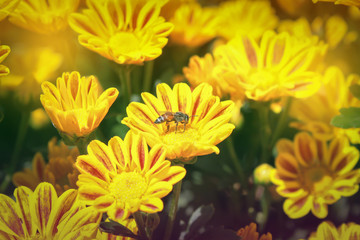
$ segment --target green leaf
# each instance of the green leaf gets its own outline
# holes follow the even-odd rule
[[[343,128],[360,128],[360,108],[356,107],[351,107],[349,108],[344,108],[340,109],[340,111],[341,115],[336,116],[331,120],[331,124],[336,127]]]
[[[352,93],[353,96],[360,100],[360,85],[355,84],[351,86],[350,85],[350,89],[349,87],[351,93]]]

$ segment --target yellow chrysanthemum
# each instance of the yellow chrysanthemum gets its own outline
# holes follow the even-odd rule
[[[234,124],[228,123],[232,115],[232,111],[235,104],[231,101],[220,101],[219,97],[213,95],[211,86],[207,84],[201,84],[192,91],[189,86],[183,83],[176,84],[172,90],[167,84],[162,83],[157,85],[157,98],[149,93],[141,93],[145,104],[132,102],[127,108],[127,116],[122,122],[136,132],[144,136],[151,147],[159,143],[166,151],[166,155],[168,159],[175,159],[183,161],[189,161],[194,157],[214,153],[219,154],[219,149],[215,146],[228,137],[234,129]],[[186,114],[189,118],[187,124],[179,123],[176,132],[176,124],[169,124],[169,131],[166,123],[156,124],[153,122],[165,112],[180,113],[180,115]]]
[[[78,184],[79,188],[79,197],[89,205],[94,206],[98,211],[107,212],[109,218],[115,221],[126,219],[133,213],[139,211],[150,213],[158,212],[163,210],[163,203],[161,199],[171,192],[174,184],[181,180],[185,175],[186,171],[183,167],[177,166],[170,166],[170,161],[165,160],[165,150],[159,145],[154,146],[150,151],[144,138],[129,131],[123,140],[118,137],[114,137],[109,141],[107,145],[97,140],[93,140],[88,146],[88,155],[83,155],[79,156],[76,162],[76,166],[80,172]]]
[[[328,213],[328,205],[332,204],[339,200],[343,196],[348,197],[353,195],[357,192],[359,188],[358,184],[360,176],[360,169],[353,170],[359,159],[359,151],[354,147],[350,146],[346,138],[335,138],[327,145],[325,141],[318,141],[305,132],[301,132],[296,135],[293,142],[286,139],[281,139],[277,144],[278,155],[275,161],[276,169],[272,175],[272,181],[277,187],[277,192],[286,199],[283,206],[284,211],[289,217],[294,219],[303,217],[311,211],[317,218],[325,218]]]
[[[308,98],[295,100],[292,103],[289,113],[291,117],[298,120],[298,122],[292,122],[290,126],[306,131],[310,132],[317,138],[323,140],[329,140],[337,136],[347,136],[352,143],[360,143],[360,129],[358,128],[343,129],[334,127],[330,123],[333,117],[339,114],[339,109],[346,107],[360,107],[360,102],[357,98],[353,97],[348,87],[355,83],[360,85],[360,78],[356,75],[350,75],[346,80],[340,68],[334,67],[329,67],[324,74],[324,84],[316,94]]]
[[[21,0],[2,0],[0,3],[0,21],[1,21],[7,17],[18,5],[20,1]]]
[[[328,44],[330,48],[336,48],[342,40],[346,40],[350,36],[351,38],[352,32],[348,32],[348,27],[346,22],[340,15],[334,15],[325,20],[317,18],[310,24],[306,18],[300,18],[294,21],[290,20],[285,20],[281,21],[278,28],[280,33],[285,31],[299,38],[305,36],[310,37],[314,34],[318,35],[322,39]]]
[[[300,39],[285,32],[278,34],[268,30],[263,36],[259,45],[253,38],[247,37],[237,37],[225,45],[217,47],[214,51],[214,57],[220,62],[217,67],[221,68],[219,76],[221,78],[236,91],[232,91],[231,97],[237,99],[247,98],[259,101],[266,101],[285,96],[292,96],[298,98],[302,98],[307,97],[315,93],[320,88],[320,75],[317,70],[326,51],[327,47],[323,44],[318,42],[316,37],[312,38],[302,38]]]
[[[0,45],[0,63],[2,63],[9,54],[10,52],[10,47],[6,45]],[[8,75],[10,72],[9,68],[5,66],[0,64],[0,77]],[[1,81],[3,81],[2,79]],[[2,82],[1,83],[2,85]]]
[[[32,162],[32,169],[27,168],[20,172],[15,172],[12,179],[15,186],[25,186],[33,190],[42,182],[48,182],[52,184],[56,190],[57,194],[59,195],[70,188],[75,189],[77,188],[76,183],[79,173],[74,166],[76,159],[79,155],[79,151],[77,147],[71,149],[62,142],[57,146],[57,138],[52,138],[48,144],[48,163],[46,164],[43,156],[40,152],[35,155]]]
[[[333,225],[333,223],[326,221],[324,221],[318,226],[317,231],[312,233],[308,239],[309,240],[341,240],[359,240],[360,238],[360,225],[353,223],[342,224],[342,225],[337,228]]]
[[[218,12],[220,21],[218,27],[218,35],[228,40],[233,38],[238,35],[246,35],[253,38],[258,39],[261,37],[266,30],[271,30],[275,28],[277,24],[278,20],[274,10],[271,6],[270,1],[261,1],[239,0],[232,1],[226,1],[221,4]]]
[[[240,228],[237,232],[237,236],[241,236],[241,240],[272,240],[272,234],[270,233],[264,234],[259,237],[259,233],[256,230],[257,227],[255,223],[250,223],[250,224],[244,227],[245,228]]]
[[[299,16],[304,13],[304,12],[309,4],[309,1],[307,0],[294,0],[290,1],[286,0],[276,0],[276,2],[280,9],[281,9],[291,16]],[[310,3],[311,5],[311,2]]]
[[[103,233],[100,229],[97,233],[96,238],[96,240],[133,240],[133,238],[115,235],[104,232]],[[138,232],[138,228],[136,222],[134,218],[130,218],[132,219],[127,219],[119,221],[119,223],[127,228],[135,234],[139,233]]]
[[[25,29],[43,34],[51,34],[56,33],[63,30],[67,28],[68,24],[68,18],[70,14],[76,11],[79,4],[80,0],[28,0],[24,1],[21,1],[15,10],[10,14],[9,19],[10,22]]]
[[[119,64],[139,64],[156,58],[162,54],[162,49],[167,43],[167,37],[172,30],[173,26],[171,23],[165,22],[164,18],[159,16],[161,8],[166,2],[166,0],[152,0],[148,1],[142,0],[106,0],[102,1],[94,0],[88,0],[87,3],[88,8],[81,13],[73,14],[70,18],[69,22],[72,28],[80,34],[78,39],[80,44]]]
[[[188,67],[183,67],[183,72],[187,80],[188,80],[192,87],[196,87],[205,82],[212,86],[213,90],[213,94],[220,97],[226,96],[233,92],[236,92],[236,89],[233,88],[228,84],[222,80],[222,79],[218,76],[222,74],[217,71],[221,70],[216,66],[220,64],[209,52],[204,57],[192,56],[189,61]]]
[[[334,4],[341,4],[351,6],[355,6],[360,7],[360,0],[313,0],[314,3],[317,3],[319,1],[330,2],[334,2]]]
[[[1,90],[6,91],[15,91],[18,98],[24,103],[28,103],[32,101],[38,102],[39,96],[41,92],[41,88],[40,86],[42,82],[47,81],[56,76],[57,72],[63,61],[63,57],[58,53],[49,48],[32,48],[32,49],[21,51],[20,49],[18,52],[14,51],[9,58],[9,66],[11,70],[11,74],[1,79]]]
[[[202,7],[199,3],[193,2],[195,3],[184,4],[177,9],[173,17],[170,21],[174,24],[174,30],[171,32],[170,37],[171,41],[177,44],[192,47],[197,47],[202,45],[214,38],[217,34],[218,18],[218,9],[214,7]]]
[[[164,5],[161,9],[161,11],[160,16],[164,17],[166,20],[170,20],[174,15],[175,12],[181,5],[191,3],[196,2],[196,0],[171,0],[164,4]]]
[[[70,73],[63,73],[62,77],[58,78],[56,88],[51,82],[44,82],[41,87],[42,87],[43,93],[40,97],[41,102],[54,125],[59,131],[68,135],[71,137],[75,136],[78,137],[87,136],[97,128],[107,113],[110,107],[116,99],[118,95],[118,90],[114,88],[109,88],[101,94],[101,88],[96,77],[92,76],[88,77],[80,77],[79,73],[75,71]]]
[[[87,207],[77,200],[77,191],[72,189],[68,190],[58,197],[52,185],[45,182],[38,185],[34,192],[26,187],[19,187],[14,191],[15,201],[6,195],[0,194],[0,239],[4,239],[51,240],[76,239],[87,239],[94,236],[101,218],[101,214],[97,213],[94,209]]]

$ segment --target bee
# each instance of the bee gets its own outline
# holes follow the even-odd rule
[[[184,124],[184,128],[183,132],[185,132],[186,126],[186,125],[189,121],[190,117],[186,114],[182,112],[165,112],[165,113],[158,117],[154,122],[155,124],[159,124],[165,122],[167,127],[167,131],[165,132],[168,132],[170,128],[170,124],[169,123],[173,121],[176,123],[175,132],[177,132],[177,128],[179,123],[180,123]],[[193,117],[192,115],[191,117]]]

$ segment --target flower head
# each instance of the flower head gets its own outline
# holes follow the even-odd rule
[[[6,45],[0,45],[0,63],[2,63],[9,54],[10,52],[10,47]],[[0,64],[0,77],[8,75],[10,73],[9,68],[5,66]]]
[[[74,169],[74,164],[78,155],[79,155],[79,151],[76,147],[71,149],[62,142],[57,146],[57,138],[52,138],[48,144],[48,158],[49,160],[47,164],[45,163],[43,155],[40,152],[35,155],[32,162],[32,169],[25,169],[21,172],[14,173],[13,178],[13,182],[15,186],[24,186],[28,187],[33,190],[42,182],[48,182],[52,184],[56,190],[59,195],[70,188],[77,189],[76,183],[79,173],[75,167]]]
[[[360,143],[360,137],[359,133],[360,129],[356,128],[346,129],[337,128],[331,125],[330,122],[333,117],[339,114],[339,109],[346,107],[360,107],[360,101],[352,95],[348,88],[355,83],[360,84],[360,77],[356,75],[350,75],[346,80],[340,68],[335,67],[327,68],[323,78],[323,85],[317,93],[308,98],[299,100],[295,99],[291,104],[290,115],[293,118],[298,120],[297,122],[293,122],[289,125],[301,130],[311,132],[316,139],[329,140],[337,136],[347,136],[352,143]]]
[[[94,76],[86,77],[80,77],[79,73],[74,71],[70,73],[63,73],[62,77],[58,78],[56,88],[51,82],[43,82],[42,87],[43,93],[40,97],[41,102],[54,125],[59,131],[72,137],[73,136],[80,137],[88,135],[96,129],[107,113],[110,107],[116,99],[118,95],[118,90],[114,88],[110,88],[100,94],[101,88],[97,80]]]
[[[174,24],[174,29],[170,35],[171,41],[178,44],[187,46],[192,47],[197,47],[202,45],[214,38],[217,34],[218,17],[217,12],[217,8],[211,7],[203,7],[199,4],[195,2],[187,4],[184,4],[177,9],[173,17],[170,21]]]
[[[271,165],[264,163],[255,168],[254,173],[254,177],[255,183],[261,184],[265,184],[265,185],[270,183],[272,181],[270,180],[271,174],[274,169]]]
[[[334,2],[336,4],[341,4],[351,6],[355,6],[360,7],[360,0],[313,0],[314,3],[317,3],[319,1]]]
[[[0,2],[0,21],[1,21],[7,17],[18,5],[20,1],[21,0],[4,0]]]
[[[178,166],[170,166],[170,162],[165,159],[165,150],[159,145],[154,146],[150,151],[144,138],[129,131],[123,140],[118,137],[114,137],[109,141],[107,145],[97,140],[93,140],[88,146],[88,155],[83,155],[79,156],[76,162],[76,166],[80,172],[78,184],[80,198],[90,205],[94,206],[98,211],[107,212],[110,219],[117,221],[125,219],[131,214],[140,210],[144,212],[151,213],[162,211],[163,207],[163,203],[161,199],[170,193],[174,184],[181,180],[185,175],[185,168]]]
[[[318,227],[316,231],[312,233],[308,239],[310,240],[327,239],[334,239],[355,240],[360,239],[360,225],[353,223],[342,224],[342,225],[337,228],[335,227],[333,223],[327,221],[323,221]]]
[[[257,227],[255,223],[250,223],[250,224],[244,227],[245,228],[240,228],[237,232],[237,236],[241,236],[241,240],[272,240],[272,234],[270,233],[264,234],[259,237],[259,233],[256,230]]]
[[[79,4],[80,0],[29,0],[25,1],[21,1],[15,10],[10,15],[9,19],[12,23],[25,29],[43,34],[51,34],[56,33],[63,30],[67,28],[68,24],[68,16],[72,13],[76,11]]]
[[[283,208],[286,214],[291,218],[301,218],[311,211],[317,218],[325,218],[328,213],[328,205],[332,204],[339,200],[342,196],[351,196],[357,192],[359,188],[360,169],[353,170],[359,159],[359,151],[354,147],[350,146],[346,138],[335,138],[327,145],[325,141],[318,141],[305,132],[301,132],[296,135],[293,142],[285,139],[280,140],[277,144],[278,155],[275,161],[276,169],[273,173],[272,177],[272,181],[277,187],[277,192],[282,196],[287,198],[284,203]]]
[[[72,239],[87,239],[93,236],[99,224],[101,217],[94,209],[84,206],[77,198],[77,191],[72,189],[68,190],[58,197],[52,185],[45,182],[38,185],[34,192],[28,188],[23,186],[15,189],[14,194],[16,201],[5,195],[0,194],[0,235],[1,239],[47,239],[51,240]]]
[[[63,58],[62,55],[48,47],[37,47],[22,51],[14,51],[9,58],[9,65],[11,69],[11,74],[2,78],[1,80],[2,90],[9,91],[15,91],[17,96],[23,104],[29,103],[33,101],[39,102],[39,96],[41,92],[41,88],[40,86],[44,81],[48,81],[55,76],[63,62]]]
[[[266,101],[285,96],[292,96],[298,98],[303,98],[313,94],[320,88],[320,75],[317,70],[326,51],[326,45],[319,43],[315,37],[311,38],[297,38],[286,33],[277,34],[271,31],[267,31],[263,36],[259,45],[252,37],[238,37],[232,40],[226,45],[219,46],[214,51],[214,58],[221,62],[216,65],[220,68],[219,75],[231,88],[236,90],[231,93],[231,97],[239,99],[246,97],[246,98],[260,101]]]
[[[80,34],[78,39],[80,44],[119,64],[140,64],[146,61],[152,60],[161,55],[162,49],[167,43],[167,37],[172,30],[173,26],[171,23],[165,22],[164,18],[159,16],[161,8],[166,1],[150,0],[151,1],[139,0],[107,0],[103,1],[93,0],[88,0],[87,3],[88,8],[81,13],[75,13],[70,17],[69,24],[74,30]]]
[[[238,35],[246,35],[255,39],[259,39],[263,34],[267,30],[271,30],[275,28],[277,24],[278,20],[274,10],[271,6],[270,1],[232,0],[234,1],[226,1],[221,4],[218,12],[219,16],[218,35],[223,37],[228,40],[233,38]]]
[[[232,111],[235,104],[231,101],[220,101],[219,97],[213,95],[211,86],[207,84],[201,84],[192,91],[189,86],[183,83],[176,84],[172,90],[167,84],[162,83],[157,85],[157,98],[149,93],[142,93],[142,97],[145,103],[131,103],[127,108],[127,116],[122,122],[136,132],[144,136],[151,147],[159,142],[166,150],[166,155],[168,159],[174,159],[181,160],[185,162],[190,160],[194,157],[214,153],[218,154],[219,150],[215,145],[219,143],[228,137],[234,129],[234,124],[228,123],[232,115]],[[154,123],[162,114],[169,114],[168,120],[173,119],[174,123],[165,121],[157,121],[158,124]],[[174,116],[175,113],[179,115],[180,119]],[[186,119],[186,115],[188,120],[179,121],[182,119]]]

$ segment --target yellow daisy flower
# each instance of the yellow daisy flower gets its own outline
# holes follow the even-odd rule
[[[14,50],[9,58],[9,66],[11,70],[11,74],[2,78],[1,81],[1,91],[14,91],[21,102],[25,104],[33,102],[38,103],[41,90],[40,86],[44,81],[48,81],[57,75],[57,73],[63,62],[63,58],[62,55],[48,47],[37,47],[35,48],[15,51]]]
[[[360,0],[313,0],[314,3],[317,3],[319,1],[330,2],[334,2],[334,4],[341,4],[351,6],[355,6],[360,7]]]
[[[170,37],[171,41],[175,43],[180,45],[184,45],[190,47],[197,47],[202,45],[214,38],[217,34],[218,18],[218,9],[214,7],[202,7],[199,3],[193,2],[195,3],[184,4],[177,9],[173,17],[170,21],[174,24],[174,30],[171,32]]]
[[[317,93],[310,97],[305,99],[297,99],[293,100],[289,113],[291,117],[299,121],[290,123],[290,126],[302,130],[311,132],[316,139],[329,140],[337,136],[347,136],[352,143],[360,143],[360,128],[343,129],[334,127],[330,123],[333,117],[339,114],[339,109],[346,107],[360,107],[360,102],[357,98],[353,97],[349,89],[350,86],[355,83],[360,84],[360,77],[356,75],[350,75],[346,80],[340,68],[335,67],[328,67],[325,73],[323,80],[324,84]]]
[[[43,34],[51,34],[56,33],[63,30],[67,28],[68,24],[68,18],[70,14],[76,11],[79,4],[80,0],[28,0],[26,1],[21,1],[15,10],[11,13],[9,17],[9,21],[18,26],[28,30]]]
[[[333,239],[335,240],[339,239],[346,240],[356,240],[360,239],[360,225],[353,223],[342,224],[342,225],[337,228],[335,227],[333,223],[328,221],[323,221],[318,227],[316,231],[312,233],[308,239],[309,240],[329,239],[329,240]]]
[[[14,173],[12,180],[15,186],[25,186],[33,190],[42,182],[48,182],[52,184],[56,190],[57,194],[59,195],[70,188],[75,189],[77,188],[76,183],[79,173],[74,166],[76,159],[79,155],[79,151],[77,147],[71,149],[62,142],[58,146],[56,138],[52,138],[48,144],[48,157],[49,161],[46,165],[43,155],[39,152],[34,156],[32,163],[32,169],[27,168],[20,172]]]
[[[21,0],[2,0],[0,3],[0,21],[1,21],[7,17],[18,5],[20,1]]]
[[[15,201],[6,195],[0,194],[0,239],[44,239],[51,240],[74,239],[88,239],[94,235],[101,219],[101,214],[97,213],[94,209],[87,207],[77,200],[77,190],[68,190],[58,197],[52,185],[45,182],[38,185],[34,192],[26,187],[19,187],[14,191]]]
[[[87,0],[88,9],[83,10],[82,14],[76,13],[71,15],[69,23],[73,30],[80,34],[78,39],[80,44],[119,64],[140,64],[146,61],[153,60],[162,54],[162,49],[167,43],[167,37],[172,30],[173,26],[171,23],[165,22],[164,18],[159,16],[161,8],[166,1],[152,0],[148,1],[142,0],[106,0],[102,1],[94,0]]]
[[[219,76],[228,84],[238,91],[232,93],[232,98],[237,99],[247,98],[259,101],[267,101],[285,96],[292,96],[298,98],[302,98],[307,97],[315,93],[320,88],[320,74],[316,72],[326,51],[327,47],[322,42],[318,42],[316,37],[310,38],[297,38],[285,32],[278,34],[268,30],[263,36],[259,45],[252,37],[237,37],[225,45],[217,47],[214,51],[214,57],[219,59],[218,67],[221,68]]]
[[[77,159],[76,166],[80,172],[79,179],[77,183],[79,187],[79,197],[89,205],[94,206],[98,211],[107,212],[109,218],[115,221],[126,219],[133,213],[139,211],[150,213],[158,212],[163,210],[163,203],[161,199],[171,192],[174,184],[181,180],[185,175],[186,171],[183,167],[177,166],[170,166],[171,162],[165,159],[165,150],[159,145],[154,146],[150,151],[144,138],[129,131],[123,140],[118,137],[114,137],[109,141],[107,145],[97,140],[91,141],[87,149],[89,155],[80,155]]]
[[[186,78],[189,82],[192,87],[196,87],[205,82],[212,86],[213,90],[213,94],[221,98],[230,94],[237,91],[237,90],[233,88],[228,84],[222,80],[219,76],[222,73],[219,73],[218,61],[208,52],[204,57],[200,57],[195,55],[190,58],[188,66],[183,68],[183,72]]]
[[[97,128],[107,113],[110,107],[116,99],[118,95],[118,90],[114,88],[109,88],[101,94],[101,88],[96,77],[92,76],[88,77],[80,77],[79,73],[75,71],[70,73],[63,73],[62,77],[58,78],[56,88],[51,82],[44,82],[41,87],[42,87],[43,93],[40,97],[41,102],[54,125],[61,133],[64,133],[71,137],[80,137],[87,136]]]
[[[277,144],[278,155],[275,161],[276,169],[272,175],[272,181],[277,187],[276,191],[282,196],[286,198],[283,207],[284,211],[289,217],[294,219],[303,217],[311,211],[317,218],[325,218],[328,213],[328,205],[332,204],[339,200],[343,196],[348,197],[353,195],[358,191],[359,187],[360,169],[353,170],[359,159],[359,151],[354,147],[350,146],[346,138],[335,138],[327,145],[325,141],[318,141],[305,132],[301,132],[296,135],[293,142],[286,139],[281,139]]]
[[[346,22],[341,16],[337,15],[333,15],[325,20],[319,17],[317,18],[310,24],[308,20],[303,17],[296,20],[285,20],[281,21],[278,28],[279,32],[283,32],[285,31],[297,37],[301,37],[305,36],[310,37],[314,34],[318,35],[322,39],[328,44],[331,49],[336,48],[342,40],[346,40],[350,36],[352,35],[352,32],[348,32],[348,27]]]
[[[270,233],[264,234],[259,237],[259,233],[256,231],[257,225],[254,223],[250,223],[250,224],[244,227],[245,228],[240,228],[237,232],[237,236],[241,236],[241,240],[272,240],[272,234]]]
[[[10,52],[10,47],[6,45],[0,45],[0,63],[2,63],[9,54]],[[8,75],[10,72],[9,68],[5,66],[0,64],[0,77]]]
[[[127,108],[127,116],[122,122],[136,132],[144,136],[151,147],[159,143],[166,151],[166,155],[168,159],[175,159],[186,162],[191,160],[196,156],[206,155],[214,152],[218,155],[219,149],[215,146],[228,137],[234,129],[234,124],[228,123],[232,115],[232,111],[235,104],[231,101],[220,101],[219,97],[213,95],[211,86],[207,84],[201,84],[192,91],[189,86],[183,83],[176,84],[172,90],[167,84],[163,83],[157,85],[157,97],[145,92],[141,94],[145,104],[132,102]],[[166,119],[160,117],[164,112]],[[174,124],[165,121],[174,120]],[[183,120],[176,123],[176,119]],[[155,123],[156,119],[158,124]]]
[[[191,3],[196,2],[196,0],[168,0],[161,9],[161,11],[160,16],[164,17],[166,20],[170,20],[173,17],[175,12],[181,5]]]
[[[221,4],[218,12],[220,21],[218,27],[218,35],[228,40],[233,38],[238,35],[246,35],[258,39],[261,37],[266,30],[271,30],[275,28],[277,24],[278,20],[274,10],[271,6],[270,1],[261,1],[239,0],[234,0],[232,1],[226,1]]]

